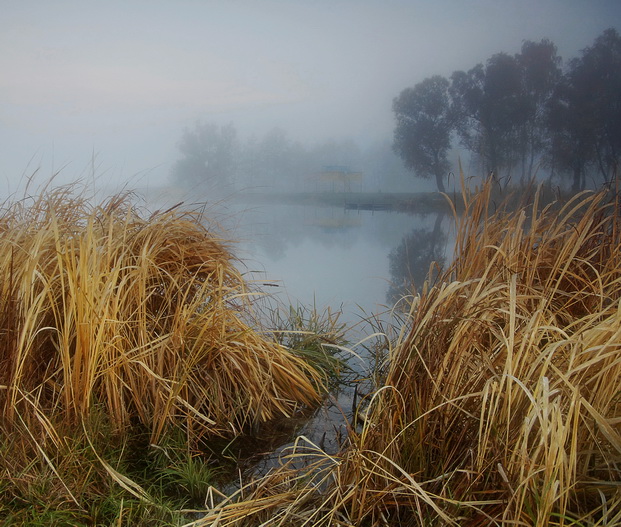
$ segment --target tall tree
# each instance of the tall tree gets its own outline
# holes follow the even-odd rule
[[[236,130],[233,124],[221,126],[211,123],[197,123],[193,129],[186,129],[178,146],[183,157],[174,164],[172,171],[172,177],[180,184],[194,188],[198,186],[204,186],[211,191],[222,191],[229,190],[233,184],[238,160],[239,149]]]
[[[572,178],[572,190],[576,192],[581,190],[585,187],[586,172],[594,157],[594,139],[591,122],[592,118],[583,90],[572,82],[571,75],[567,74],[559,82],[555,91],[555,97],[550,101],[548,115],[548,129],[551,135],[549,162],[553,170],[563,174],[570,174]]]
[[[556,88],[562,74],[560,66],[561,60],[557,53],[556,47],[551,41],[544,39],[539,42],[525,41],[516,59],[521,70],[521,74],[523,105],[523,115],[521,119],[520,142],[521,180],[529,179],[534,175],[535,161],[543,155],[549,143],[549,136],[547,124],[547,109],[555,93]]]
[[[610,28],[606,30],[597,38],[592,46],[585,49],[581,58],[572,63],[571,79],[577,90],[586,95],[584,102],[585,106],[589,108],[594,139],[595,162],[605,180],[609,180],[618,171],[621,158],[621,37],[615,29]]]
[[[548,123],[550,132],[553,139],[550,150],[552,162],[563,172],[571,175],[573,179],[572,188],[575,192],[584,188],[586,176],[591,167],[595,167],[607,181],[618,174],[621,152],[621,39],[616,29],[608,29],[597,38],[592,46],[585,49],[580,57],[570,61],[568,70],[559,84],[554,98],[549,107]]]
[[[484,66],[479,64],[467,72],[459,71],[452,74],[450,91],[457,120],[457,129],[464,146],[485,160],[487,171],[498,175],[503,171],[509,172],[519,158],[519,138],[524,116],[524,102],[520,67],[516,58],[502,52],[491,57]]]
[[[393,109],[396,119],[393,147],[396,153],[403,159],[405,164],[419,176],[425,178],[434,177],[439,191],[445,193],[444,180],[450,168],[447,158],[453,126],[448,80],[440,76],[434,76],[424,80],[413,87],[405,89],[393,102]]]
[[[267,185],[282,190],[296,190],[299,185],[299,180],[305,169],[306,154],[300,144],[291,140],[282,128],[274,128],[265,134],[258,146],[257,158],[261,172]]]

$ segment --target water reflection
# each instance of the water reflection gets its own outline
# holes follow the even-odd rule
[[[329,306],[343,311],[343,321],[356,322],[361,317],[386,311],[399,294],[410,290],[409,285],[412,281],[420,286],[432,259],[444,264],[447,241],[446,226],[448,222],[443,214],[412,215],[385,211],[346,210],[342,207],[327,207],[281,204],[252,206],[241,205],[234,216],[236,223],[233,235],[239,242],[237,252],[254,277],[263,281],[272,281],[279,285],[280,299],[285,303],[315,305],[320,309]]]
[[[382,316],[402,293],[411,293],[412,285],[421,286],[432,261],[442,265],[447,261],[452,241],[449,229],[451,218],[443,213],[409,214],[386,211],[348,210],[343,206],[307,206],[288,203],[228,202],[206,206],[206,218],[219,220],[223,225],[226,239],[236,240],[233,250],[242,263],[246,279],[258,281],[260,289],[274,296],[284,306],[314,306],[320,311],[329,306],[342,312],[340,321],[352,326],[357,324],[357,331],[347,333],[352,343],[379,329],[364,320],[376,315],[387,321],[389,316]],[[247,442],[240,442],[235,454],[253,464],[248,470],[255,473],[262,473],[279,464],[279,457],[291,447],[292,435],[301,434],[314,444],[332,455],[339,450],[353,421],[354,410],[371,390],[375,363],[374,356],[386,339],[380,336],[359,346],[351,346],[360,358],[353,359],[351,366],[355,370],[356,384],[344,384],[310,419],[306,416],[269,423]],[[151,207],[166,210],[172,203]],[[261,284],[270,284],[278,287],[266,287]],[[366,377],[370,385],[363,384]]]
[[[390,251],[389,255],[391,279],[387,294],[387,300],[389,304],[395,304],[403,296],[411,294],[416,289],[421,287],[428,278],[432,280],[446,264],[447,235],[442,226],[445,213],[439,212],[436,216],[433,228],[429,230],[422,228],[416,228],[402,238],[401,243]]]

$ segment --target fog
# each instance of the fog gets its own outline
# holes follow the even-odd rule
[[[0,185],[5,192],[15,190],[24,178],[38,168],[43,179],[60,169],[59,181],[69,181],[95,173],[102,181],[141,187],[168,184],[172,166],[179,157],[177,146],[184,130],[198,121],[236,126],[240,141],[264,134],[276,127],[309,148],[328,139],[353,141],[363,148],[375,142],[391,141],[394,125],[391,103],[401,90],[435,74],[448,76],[456,69],[467,69],[499,52],[518,53],[523,40],[552,39],[563,58],[574,57],[607,27],[621,27],[621,7],[617,0],[570,0],[310,1],[213,1],[52,2],[26,1],[3,3],[0,25]]]

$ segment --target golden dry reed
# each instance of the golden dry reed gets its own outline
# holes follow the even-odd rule
[[[288,350],[253,330],[251,305],[244,282],[225,243],[204,225],[201,215],[176,208],[143,217],[125,194],[96,206],[74,195],[74,187],[64,187],[33,198],[6,204],[0,212],[0,346],[0,419],[6,427],[18,417],[78,424],[96,408],[106,412],[117,431],[137,423],[149,429],[154,443],[167,427],[183,424],[190,434],[237,434],[245,425],[283,414],[289,415],[299,406],[318,401],[318,374]]]
[[[465,211],[457,218],[456,257],[451,267],[432,284],[427,284],[413,301],[409,327],[393,348],[385,384],[374,394],[362,432],[351,434],[351,445],[338,456],[330,457],[315,449],[311,453],[318,458],[313,474],[302,474],[286,467],[213,507],[197,525],[247,525],[380,526],[397,525],[602,526],[621,525],[621,210],[617,197],[608,193],[582,193],[564,204],[542,205],[536,196],[531,206],[504,207],[492,202],[492,182],[472,195],[464,190]]]

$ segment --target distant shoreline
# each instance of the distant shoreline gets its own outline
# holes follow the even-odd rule
[[[286,203],[314,206],[321,206],[342,207],[349,210],[390,211],[412,213],[430,213],[450,210],[450,206],[445,196],[437,192],[399,193],[385,192],[314,192],[284,193],[246,192],[235,195],[236,200],[244,202],[261,203]]]

